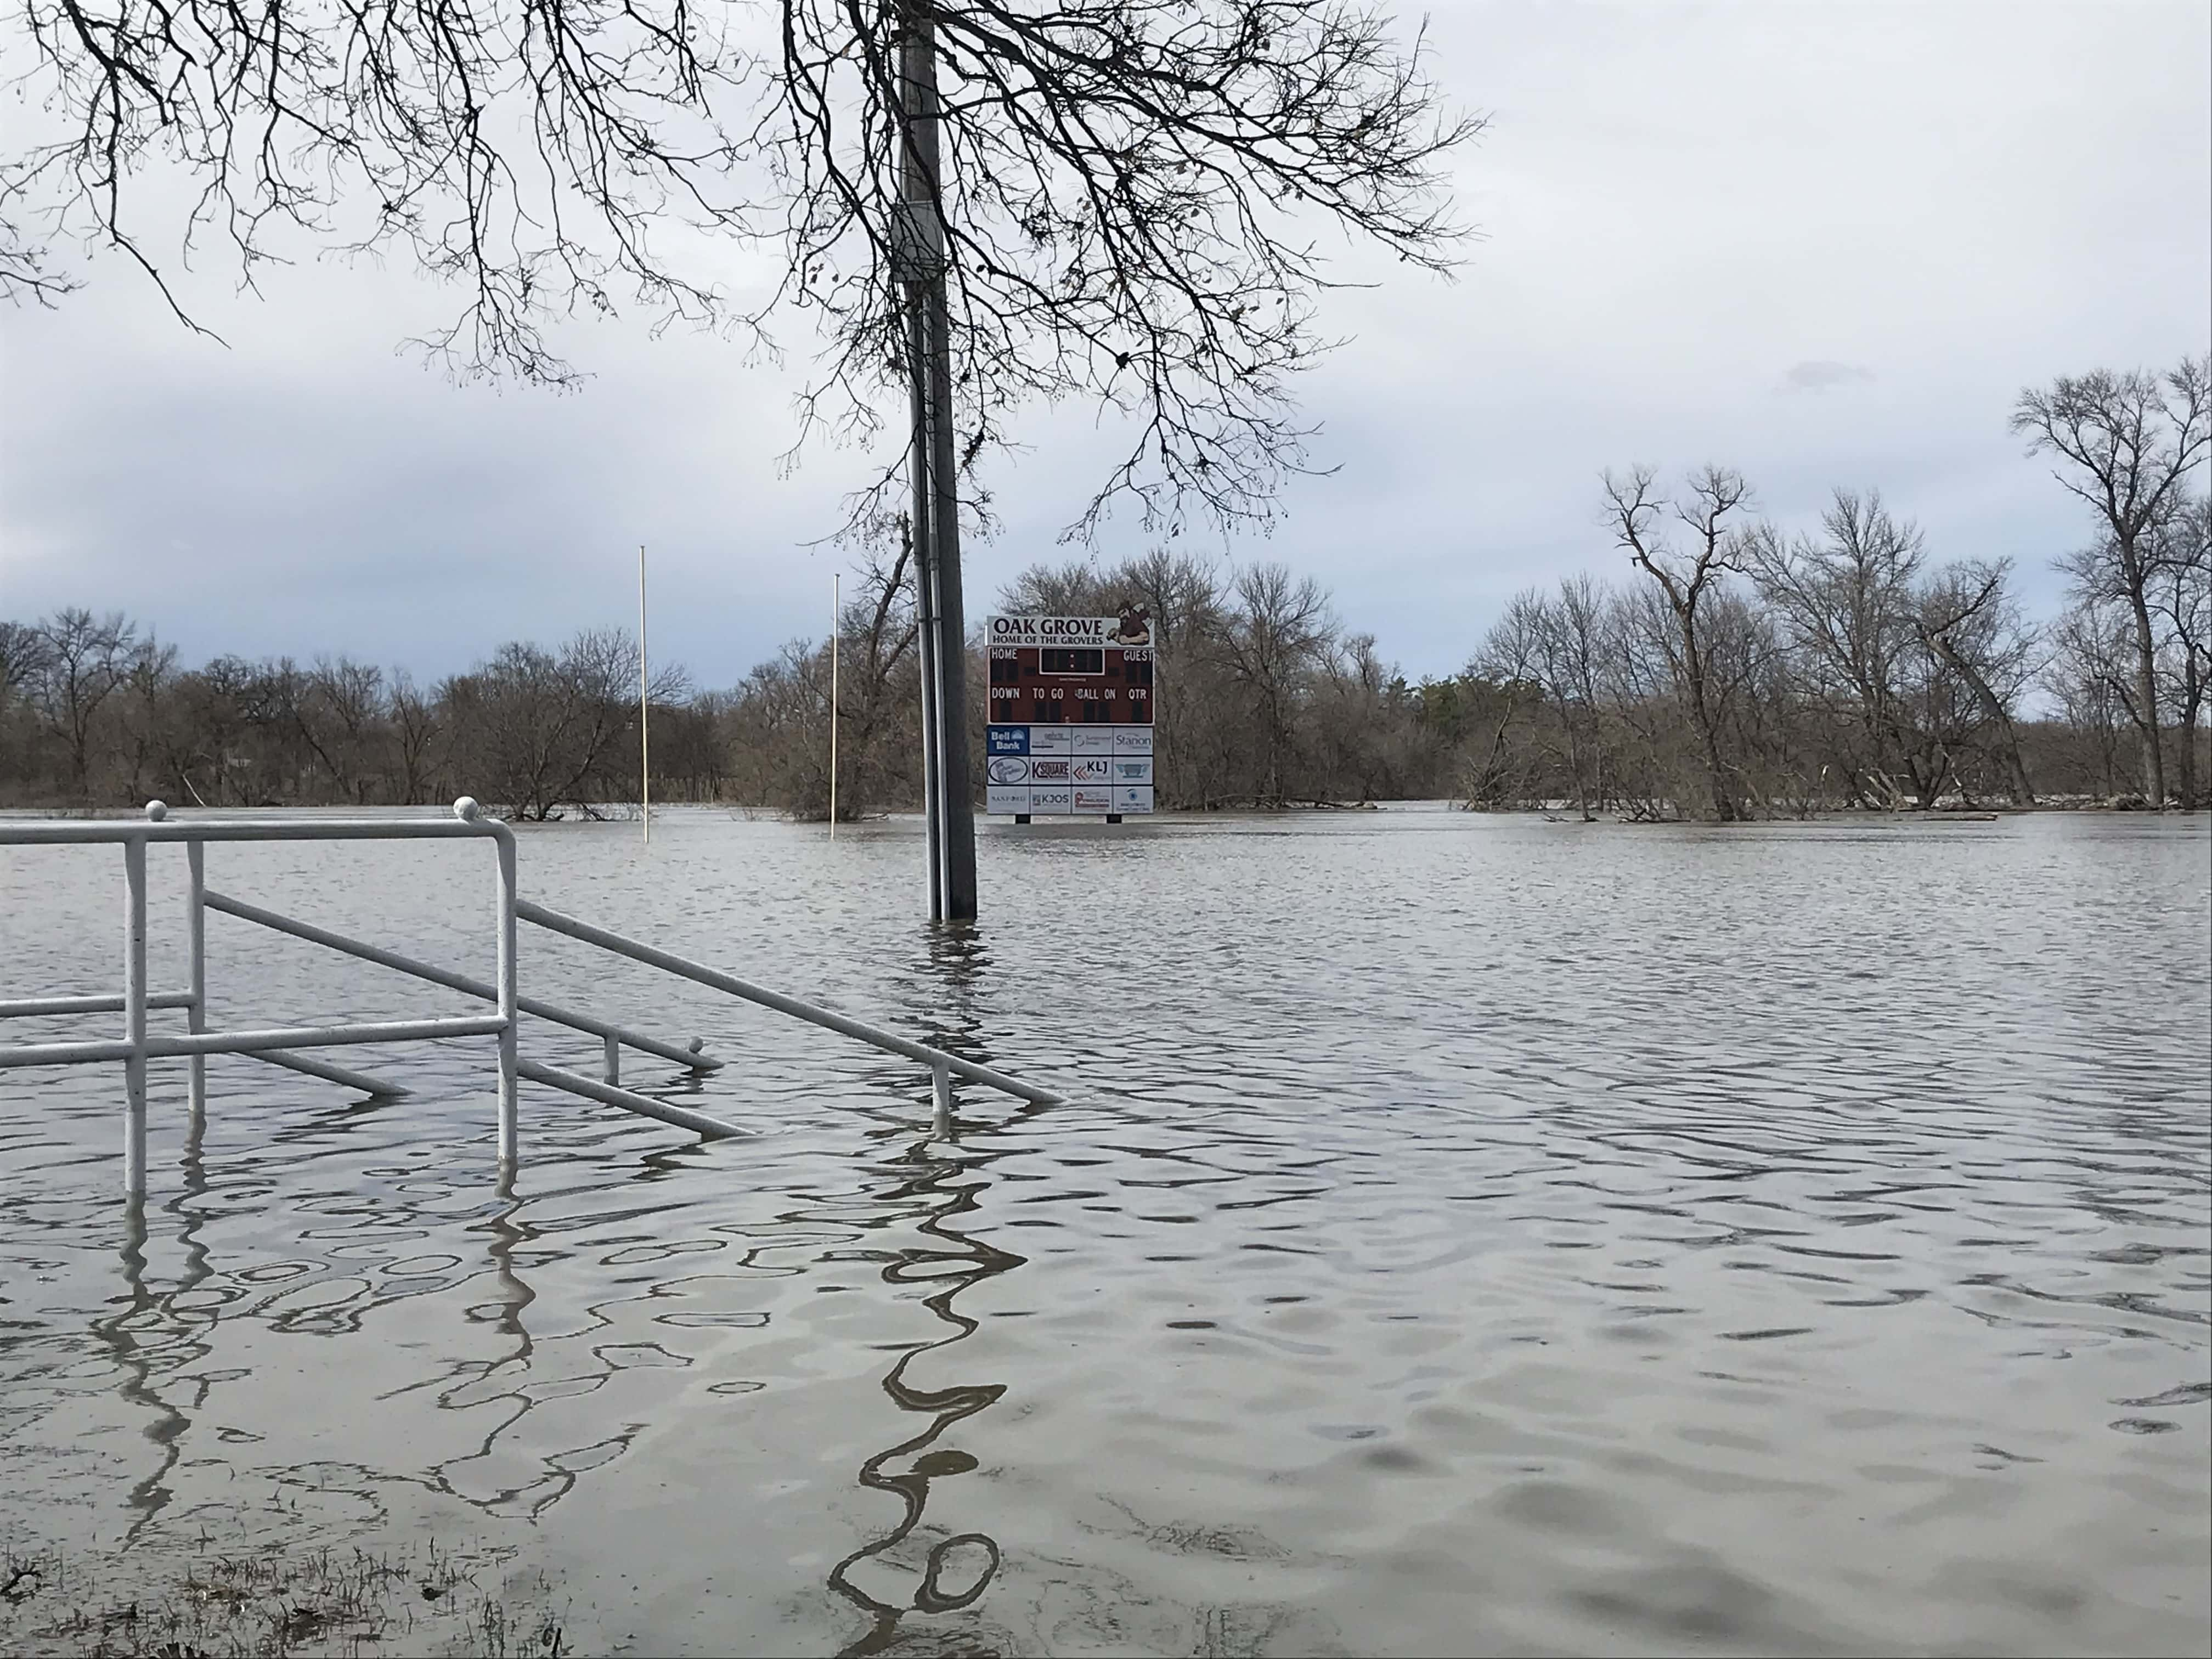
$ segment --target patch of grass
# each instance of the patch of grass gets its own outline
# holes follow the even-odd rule
[[[565,1611],[551,1607],[550,1585],[541,1577],[524,1607],[484,1593],[476,1575],[512,1559],[512,1550],[443,1551],[434,1542],[396,1550],[204,1552],[185,1557],[132,1554],[96,1560],[51,1547],[0,1547],[0,1653],[86,1659],[359,1659],[373,1654],[483,1655],[490,1659],[565,1659]]]

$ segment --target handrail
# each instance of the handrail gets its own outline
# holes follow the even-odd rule
[[[291,918],[207,889],[203,902],[210,908],[487,1001],[497,1001],[497,989],[483,981]],[[696,1071],[716,1071],[725,1061],[599,1018],[527,996],[517,996],[520,1012],[623,1044]]]
[[[164,817],[145,820],[34,820],[0,823],[0,843],[32,845],[289,841],[481,838],[512,840],[513,830],[499,820],[480,817],[458,817],[285,820],[282,819],[179,819]]]
[[[410,1091],[371,1074],[362,1073],[326,1060],[306,1057],[279,1049],[254,1051],[252,1057],[307,1075],[356,1090],[373,1097],[392,1098],[404,1095]],[[196,1065],[204,1063],[201,1057],[193,1056]]]
[[[197,1118],[205,1105],[204,1055],[250,1053],[279,1066],[383,1096],[398,1091],[372,1075],[287,1052],[296,1048],[490,1035],[496,1039],[499,1057],[497,1145],[501,1167],[513,1168],[519,1141],[519,995],[516,948],[516,844],[511,828],[485,816],[474,799],[464,797],[441,817],[172,819],[165,802],[149,801],[142,819],[128,821],[0,821],[0,845],[120,845],[125,879],[121,994],[14,1000],[0,1003],[0,1018],[121,1012],[125,1020],[121,1038],[0,1047],[0,1068],[120,1060],[124,1066],[124,1186],[134,1200],[145,1195],[149,1060],[175,1055],[190,1058],[190,1108]],[[210,842],[489,839],[495,853],[495,988],[459,987],[496,1003],[495,1015],[215,1032],[206,1030],[204,851]],[[190,880],[187,915],[191,983],[186,992],[153,992],[148,983],[146,854],[154,842],[185,846]],[[149,1010],[184,1007],[190,1028],[185,1034],[156,1034],[147,1030]]]
[[[499,1014],[323,1027],[305,1027],[143,1036],[137,1039],[78,1041],[0,1048],[0,1068],[131,1059],[136,1054],[161,1058],[362,1043],[502,1035],[507,1023]]]
[[[518,1061],[521,1074],[529,1079],[679,1127],[710,1138],[738,1137],[749,1133],[711,1116],[556,1067],[525,1059]]]
[[[125,1012],[127,1000],[121,994],[112,994],[0,1001],[0,1018],[21,1018],[100,1012]],[[149,1010],[192,1007],[197,1000],[191,990],[148,994],[144,1003]]]
[[[527,900],[518,899],[514,908],[519,918],[611,951],[918,1061],[935,1071],[949,1072],[1041,1104],[1061,1104],[1066,1098],[945,1050],[908,1039],[811,1003],[781,994],[605,929],[602,929]]]
[[[955,1076],[1041,1104],[1060,1104],[1064,1097],[961,1056],[520,899],[514,833],[465,796],[443,817],[172,819],[165,803],[150,801],[141,821],[0,821],[0,845],[119,844],[125,868],[123,992],[0,1000],[0,1018],[122,1013],[121,1037],[0,1047],[0,1069],[120,1060],[125,1065],[125,1190],[134,1200],[145,1195],[148,1060],[172,1056],[191,1060],[190,1106],[196,1117],[205,1108],[204,1058],[210,1054],[241,1054],[380,1096],[400,1091],[374,1077],[289,1050],[374,1042],[494,1036],[499,1046],[497,1151],[502,1169],[513,1169],[518,1148],[517,1084],[526,1079],[706,1135],[727,1136],[746,1133],[710,1115],[619,1086],[618,1048],[625,1045],[700,1073],[723,1066],[695,1040],[688,1048],[519,993],[517,926],[521,920],[912,1060],[929,1068],[939,1131],[950,1124]],[[495,844],[496,974],[489,983],[207,889],[204,857],[209,842],[404,840],[489,839]],[[208,1031],[204,916],[211,909],[496,1005],[495,1014],[223,1031]],[[187,990],[152,991],[147,972],[146,854],[150,843],[184,845],[189,875],[186,943],[191,974]],[[605,1048],[604,1081],[519,1056],[517,1033],[524,1013],[600,1037]],[[185,1009],[188,1030],[158,1034],[147,1030],[149,1011]]]

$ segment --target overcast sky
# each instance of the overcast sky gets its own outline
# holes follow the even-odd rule
[[[1302,388],[1329,477],[1294,482],[1275,535],[1219,549],[1226,558],[1279,558],[1329,583],[1341,616],[1413,676],[1455,671],[1514,590],[1577,569],[1622,570],[1596,519],[1597,472],[1607,465],[1736,465],[1776,519],[1808,520],[1833,485],[1874,486],[1924,526],[1936,556],[2013,556],[2037,610],[2057,599],[2048,560],[2087,538],[2080,513],[2004,428],[2021,386],[2096,366],[2158,366],[2207,349],[2212,295],[2212,6],[2182,3],[1583,5],[1440,3],[1431,24],[1442,82],[1491,125],[1457,166],[1461,209],[1482,233],[1456,283],[1406,277],[1330,300],[1323,319],[1350,343]],[[785,477],[793,382],[718,342],[596,324],[566,337],[590,383],[580,393],[457,387],[393,348],[453,305],[410,273],[313,264],[271,277],[264,301],[234,297],[218,269],[194,291],[227,347],[183,332],[143,283],[111,258],[58,311],[0,310],[0,615],[27,619],[63,605],[125,608],[198,660],[213,653],[349,653],[431,676],[465,666],[503,641],[633,621],[635,544],[651,547],[655,653],[726,684],[787,639],[823,631],[837,553],[805,545],[835,527],[863,458],[823,447]],[[1001,533],[968,551],[971,614],[1019,568],[1045,558],[1097,481],[1106,454],[1084,413],[1039,414],[1030,453],[993,468]],[[1148,544],[1127,522],[1102,538],[1105,557]]]

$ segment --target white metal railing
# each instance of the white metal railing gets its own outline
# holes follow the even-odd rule
[[[123,1013],[121,1037],[0,1047],[0,1068],[121,1060],[125,1071],[125,1192],[143,1198],[146,1182],[146,1066],[150,1058],[190,1058],[190,1102],[196,1115],[205,1108],[204,1056],[240,1053],[374,1095],[401,1092],[375,1077],[294,1050],[342,1045],[490,1036],[498,1039],[498,1152],[502,1169],[512,1168],[518,1153],[518,1084],[525,1079],[712,1137],[744,1133],[715,1118],[620,1087],[620,1049],[625,1046],[702,1073],[721,1066],[696,1038],[682,1047],[588,1014],[520,994],[516,925],[520,920],[919,1062],[931,1071],[939,1130],[949,1123],[955,1075],[1042,1104],[1064,1098],[980,1064],[520,899],[514,834],[465,796],[447,817],[173,819],[161,801],[149,802],[142,821],[0,821],[0,845],[120,844],[125,860],[124,990],[119,994],[0,1000],[0,1018]],[[211,842],[396,840],[489,839],[494,844],[496,962],[494,981],[482,981],[210,890],[205,882],[205,846]],[[204,916],[211,909],[496,1005],[493,1014],[376,1023],[208,1031]],[[147,960],[146,848],[155,842],[183,843],[188,858],[187,943],[189,983],[185,990],[150,991]],[[525,1014],[602,1038],[604,1078],[596,1079],[520,1056],[519,1019]],[[149,1032],[149,1012],[179,1008],[188,1014],[185,1034]]]
[[[1060,1104],[1065,1097],[942,1049],[908,1039],[803,1000],[788,996],[526,901],[517,901],[517,915],[538,926],[867,1043],[880,1049],[920,1061],[932,1070],[939,1105],[948,1104],[951,1078],[956,1075],[1042,1104]]]

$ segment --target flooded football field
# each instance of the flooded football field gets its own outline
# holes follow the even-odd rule
[[[1068,1092],[1042,1109],[963,1085],[951,1133],[933,1134],[927,1077],[906,1063],[539,933],[525,937],[523,989],[707,1047],[729,1064],[703,1080],[633,1055],[623,1079],[751,1130],[714,1143],[532,1086],[513,1191],[496,1185],[490,1039],[343,1054],[410,1090],[375,1102],[240,1057],[211,1060],[205,1120],[189,1115],[182,1060],[153,1065],[151,1179],[143,1212],[120,1200],[120,1066],[0,1072],[0,1544],[63,1552],[119,1595],[210,1553],[439,1546],[471,1552],[483,1594],[560,1620],[564,1651],[725,1654],[2202,1653],[2212,1611],[2212,841],[2204,816],[1642,828],[1471,816],[1436,808],[986,830],[981,926],[958,934],[921,923],[919,822],[824,830],[697,809],[634,823],[521,830],[524,895]],[[214,847],[210,883],[252,901],[489,978],[490,854],[480,843]],[[117,989],[120,857],[113,848],[0,849],[0,997]],[[216,916],[209,923],[212,1023],[269,1025],[478,1012],[459,997]],[[182,983],[182,851],[152,849],[155,984]],[[595,1073],[592,1040],[532,1024],[525,1054]],[[10,1021],[8,1042],[107,1034],[106,1018]]]

